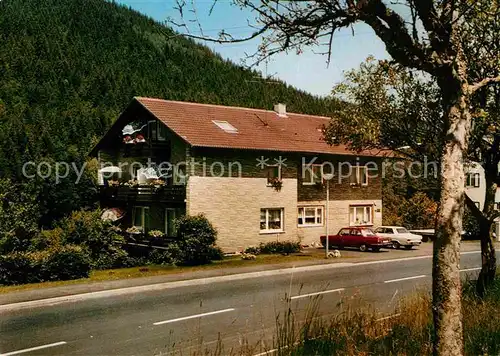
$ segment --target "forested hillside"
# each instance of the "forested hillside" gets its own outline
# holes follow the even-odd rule
[[[90,175],[84,176],[80,184],[75,185],[71,179],[56,185],[52,180],[23,182],[21,172],[23,164],[28,161],[50,160],[83,163],[91,147],[117,117],[134,95],[170,99],[264,108],[271,108],[275,102],[286,102],[290,111],[317,114],[329,114],[337,104],[329,100],[315,97],[284,84],[270,85],[255,82],[256,73],[226,61],[206,48],[175,34],[171,30],[136,12],[113,3],[99,0],[2,0],[0,7],[0,178],[10,178],[11,182],[27,184],[13,189],[30,189],[43,225],[50,225],[53,220],[76,209],[95,203],[95,192]]]

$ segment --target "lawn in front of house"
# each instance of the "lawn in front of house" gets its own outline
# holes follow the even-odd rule
[[[319,250],[308,251],[308,253],[296,253],[285,256],[280,254],[265,254],[257,255],[255,260],[242,260],[239,255],[225,257],[222,261],[214,261],[210,264],[198,266],[173,266],[151,265],[137,267],[101,270],[95,270],[91,272],[89,278],[85,278],[74,280],[56,281],[18,285],[4,286],[0,286],[0,294],[12,292],[36,289],[87,283],[91,283],[136,278],[185,273],[207,270],[213,270],[227,268],[250,267],[248,266],[279,264],[302,261],[312,261],[324,259],[324,250]],[[337,260],[341,262],[343,258]]]

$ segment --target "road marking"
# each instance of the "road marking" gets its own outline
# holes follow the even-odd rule
[[[374,322],[378,322],[386,320],[393,318],[398,317],[402,314],[398,313],[396,314],[391,315],[384,317],[374,320],[376,321]]]
[[[53,344],[48,344],[30,348],[25,349],[16,351],[8,352],[9,353],[0,354],[0,356],[9,356],[21,354],[33,351],[35,351],[48,348],[59,346],[66,344],[68,343],[64,341],[60,341],[62,342],[51,343]]]
[[[153,323],[154,326],[161,325],[186,320],[208,316],[218,314],[234,311],[236,309],[232,308],[228,308],[228,309],[221,310],[210,312],[199,314],[184,317],[173,319],[157,322]]]
[[[416,279],[428,277],[425,275],[421,275],[417,276],[409,277],[397,279],[384,281],[384,283],[391,283],[403,281]]]
[[[479,267],[474,268],[464,269],[460,270],[460,272],[467,272],[480,270],[483,268]]]
[[[432,259],[433,255],[426,255],[422,256],[408,257],[382,260],[378,260],[363,262],[353,263],[352,266],[361,266],[375,264],[381,264],[397,262],[403,262],[415,260],[426,259]],[[479,250],[475,251],[462,252],[461,255],[473,254],[477,254],[482,252]]]
[[[344,288],[340,288],[338,289],[330,290],[313,293],[306,294],[302,295],[294,296],[290,298],[292,300],[314,296],[319,295],[330,293],[339,292],[346,290]]]
[[[481,251],[479,250],[477,251],[473,251],[463,252],[461,253],[462,255],[473,254],[481,253]]]

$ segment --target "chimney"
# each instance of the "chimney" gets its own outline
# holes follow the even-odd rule
[[[286,104],[280,103],[274,105],[274,111],[279,115],[277,116],[283,117],[287,117],[286,108]]]

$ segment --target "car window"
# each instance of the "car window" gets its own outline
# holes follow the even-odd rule
[[[354,236],[361,235],[361,233],[359,229],[351,229],[351,235],[356,235]]]
[[[363,236],[375,236],[375,234],[373,230],[371,229],[363,229],[362,232],[363,232]]]
[[[339,235],[349,235],[349,230],[347,229],[342,229],[339,231]]]
[[[408,233],[408,230],[405,228],[398,228],[396,229],[397,233],[402,233],[400,234],[407,233]]]
[[[378,233],[384,233],[384,231],[385,229],[380,227],[376,229],[375,232]]]
[[[394,234],[393,229],[391,228],[386,228],[385,231],[386,234]]]

